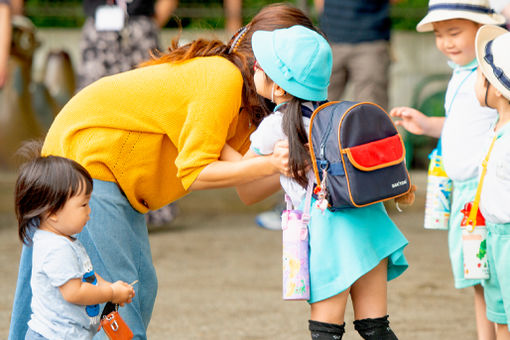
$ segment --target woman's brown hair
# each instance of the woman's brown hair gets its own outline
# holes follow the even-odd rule
[[[299,9],[287,4],[273,4],[263,7],[259,12],[245,28],[241,30],[226,44],[218,40],[199,39],[179,47],[179,36],[173,39],[166,54],[155,50],[152,54],[153,59],[142,63],[140,67],[171,62],[182,62],[197,57],[220,56],[225,58],[234,64],[240,71],[243,78],[242,107],[250,114],[252,122],[257,126],[264,117],[270,112],[261,97],[257,95],[253,79],[253,71],[254,59],[251,44],[251,38],[254,32],[258,30],[270,31],[281,28],[285,28],[297,25],[302,25],[317,31],[309,17]],[[234,41],[236,45],[234,49],[231,45]]]

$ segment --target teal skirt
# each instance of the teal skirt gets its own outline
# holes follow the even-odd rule
[[[382,203],[376,204],[361,208],[344,209],[334,212],[327,210],[323,213],[316,206],[313,200],[309,227],[310,241],[310,286],[311,294],[309,303],[320,301],[336,295],[350,287],[354,282],[377,266],[381,260],[388,258],[388,270],[387,277],[389,281],[397,277],[407,269],[408,265],[402,250],[407,245],[408,241],[389,217]]]

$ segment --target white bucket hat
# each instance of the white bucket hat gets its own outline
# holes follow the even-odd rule
[[[476,55],[480,69],[491,85],[495,87],[498,91],[502,93],[504,97],[510,100],[510,32],[500,27],[491,25],[485,25],[478,30],[475,42],[476,50]]]
[[[488,0],[430,0],[429,3],[427,15],[419,22],[416,28],[418,32],[422,32],[433,31],[433,27],[432,23],[440,21],[455,19],[464,19],[483,24],[497,25],[504,24],[506,20],[504,16],[495,12],[491,7]]]

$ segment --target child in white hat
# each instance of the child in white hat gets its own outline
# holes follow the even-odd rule
[[[428,13],[417,26],[417,31],[422,32],[434,31],[436,47],[449,58],[449,64],[454,70],[447,89],[445,100],[445,117],[430,117],[414,109],[407,107],[398,107],[391,110],[390,114],[401,119],[395,123],[402,126],[411,133],[429,135],[440,139],[444,167],[447,174],[453,181],[453,189],[448,237],[449,250],[455,287],[459,289],[473,286],[475,290],[475,302],[476,320],[479,339],[495,339],[494,326],[486,317],[484,295],[480,280],[465,279],[460,225],[463,215],[460,211],[467,202],[473,201],[478,183],[478,167],[484,155],[484,146],[490,134],[490,128],[497,118],[497,112],[490,108],[482,107],[477,100],[474,87],[478,65],[475,50],[475,39],[478,28],[484,24],[498,25],[505,23],[505,18],[491,9],[488,0],[430,0]]]
[[[481,105],[493,108],[497,110],[499,118],[491,132],[494,137],[488,152],[488,161],[486,165],[482,165],[480,185],[482,185],[480,203],[480,209],[484,217],[488,231],[486,244],[490,276],[484,283],[484,287],[487,315],[488,319],[497,324],[497,339],[510,339],[509,325],[510,321],[510,198],[510,123],[510,68],[510,33],[506,30],[496,26],[487,25],[480,28],[476,38],[476,53],[479,66],[475,88],[478,99]]]
[[[251,158],[272,153],[276,143],[281,140],[289,140],[289,176],[273,177],[238,187],[239,196],[247,203],[253,203],[277,191],[281,185],[296,207],[302,207],[310,211],[309,236],[309,247],[310,297],[311,313],[309,328],[313,340],[340,340],[345,332],[344,314],[349,295],[353,301],[356,318],[353,325],[362,338],[368,340],[397,340],[390,326],[387,311],[387,282],[401,275],[408,267],[403,251],[408,242],[386,212],[382,202],[365,207],[322,212],[316,205],[306,204],[306,189],[310,176],[310,157],[307,145],[310,119],[313,110],[326,100],[332,65],[332,51],[326,40],[317,32],[302,26],[294,26],[289,28],[271,31],[258,31],[253,34],[252,47],[256,58],[254,80],[258,94],[273,101],[277,105],[273,113],[265,118],[251,137],[250,149],[244,157]]]

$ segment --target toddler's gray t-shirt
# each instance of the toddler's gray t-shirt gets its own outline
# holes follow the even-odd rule
[[[89,306],[73,304],[66,301],[58,288],[72,279],[94,275],[93,268],[89,257],[80,241],[74,240],[46,231],[37,229],[33,237],[33,252],[31,286],[33,295],[31,303],[32,313],[28,326],[34,331],[49,339],[90,339],[95,335],[99,325],[99,305]]]

